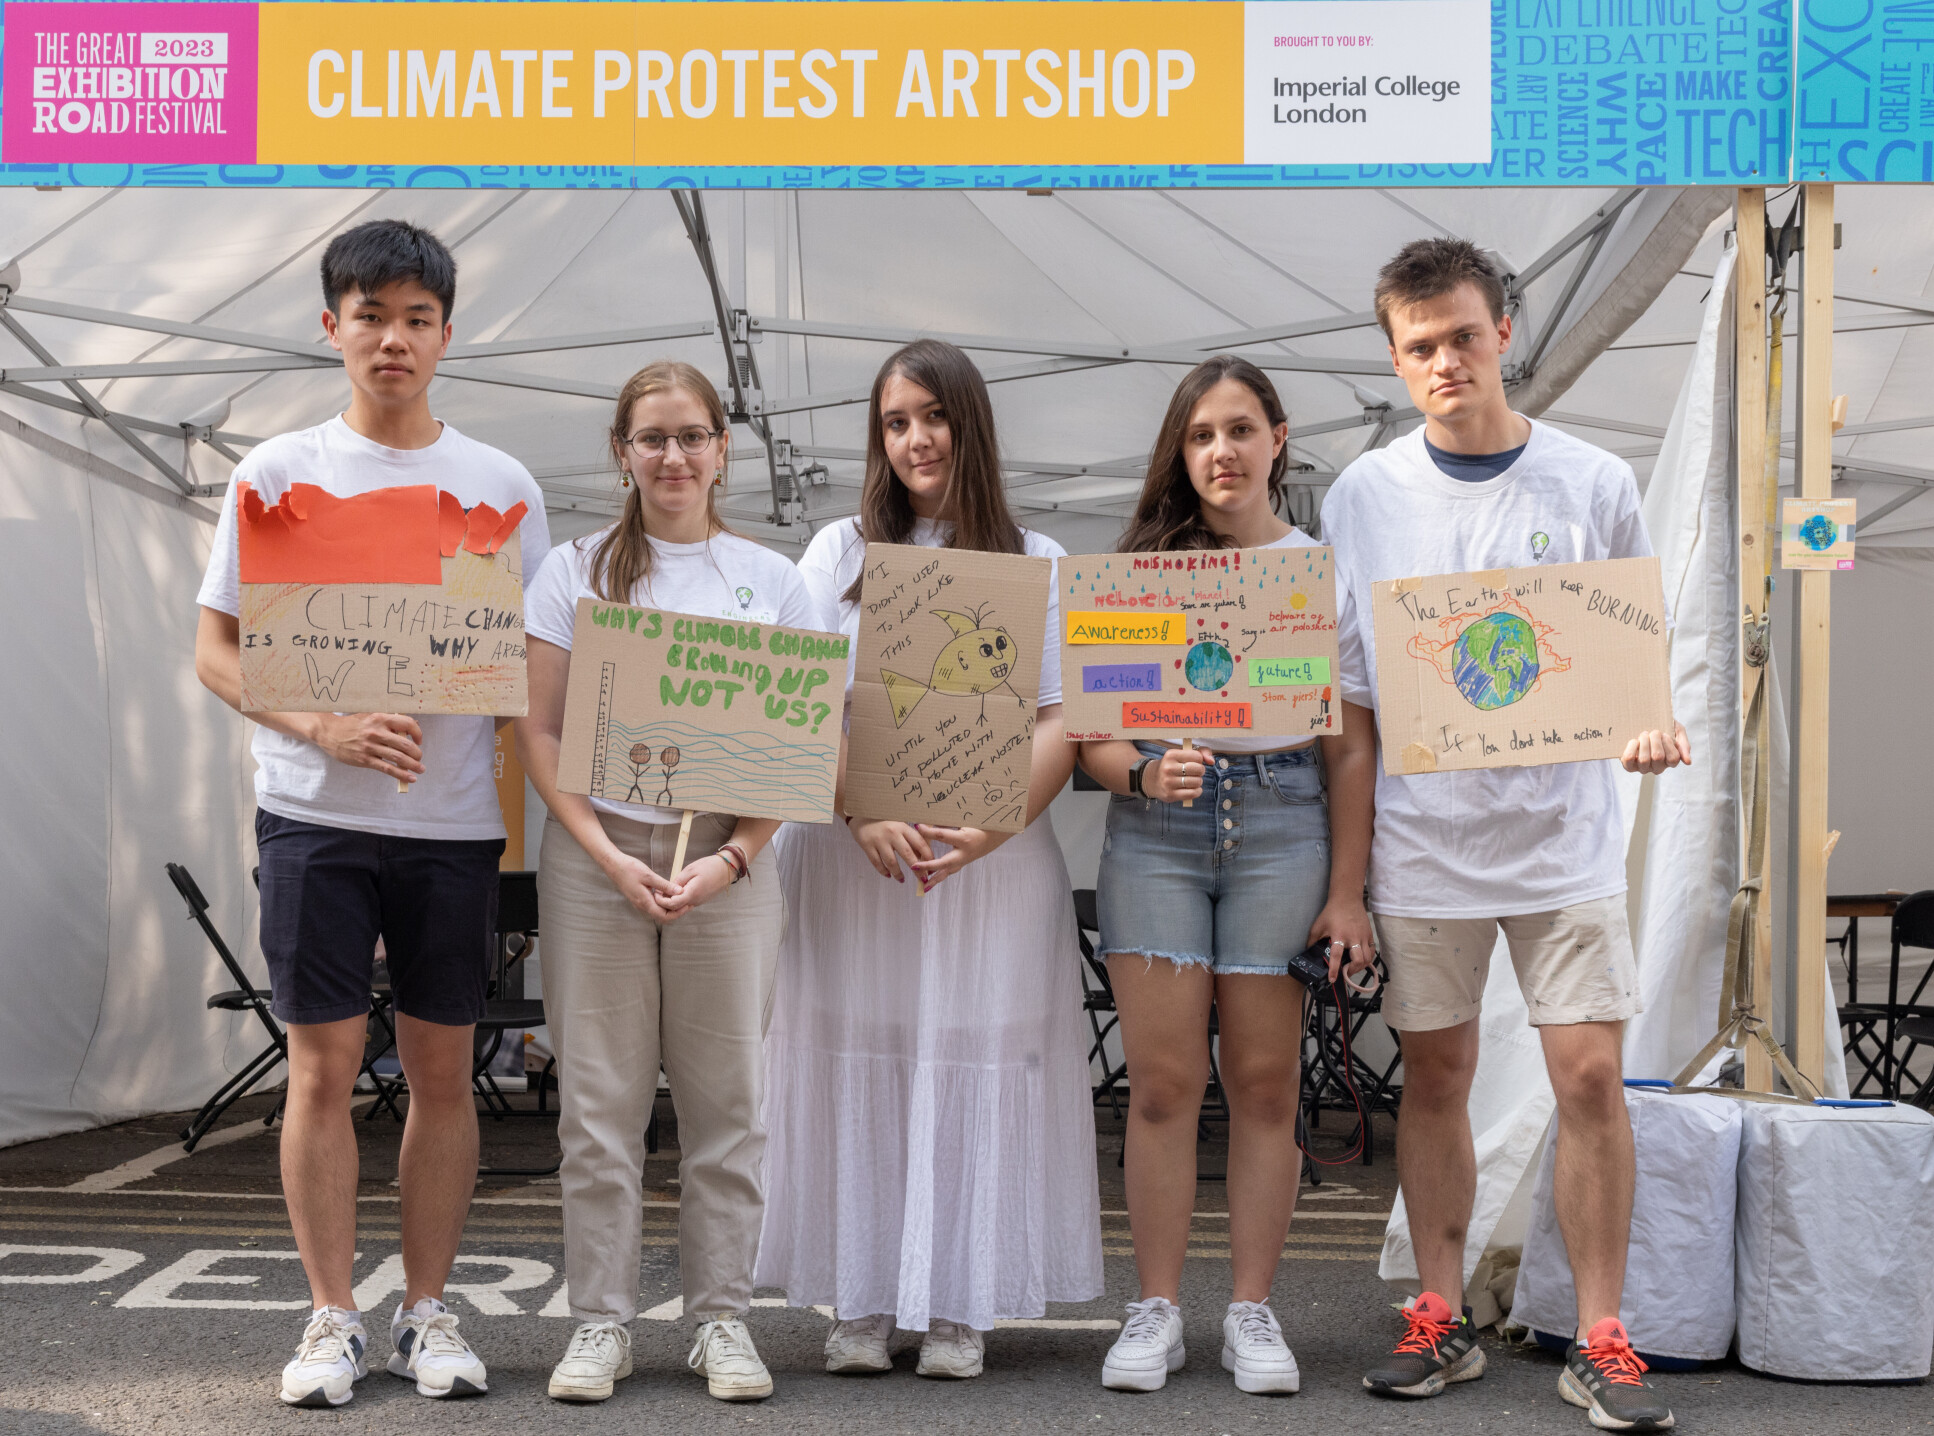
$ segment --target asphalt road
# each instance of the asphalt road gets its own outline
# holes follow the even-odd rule
[[[1304,1196],[1273,1301],[1303,1372],[1303,1392],[1285,1399],[1242,1396],[1219,1366],[1220,1316],[1229,1292],[1221,1185],[1203,1181],[1184,1294],[1190,1361],[1159,1394],[1105,1393],[1098,1369],[1135,1280],[1117,1173],[1118,1127],[1104,1112],[1099,1146],[1108,1293],[1100,1303],[1051,1309],[1044,1324],[1004,1328],[989,1338],[985,1376],[956,1385],[917,1379],[910,1344],[890,1375],[833,1378],[820,1368],[826,1316],[773,1304],[756,1307],[749,1321],[778,1387],[771,1401],[743,1407],[714,1402],[684,1364],[689,1338],[677,1309],[675,1131],[651,1166],[634,1376],[604,1405],[562,1407],[545,1397],[545,1381],[573,1325],[561,1309],[561,1216],[554,1182],[517,1177],[481,1185],[449,1302],[491,1371],[488,1396],[432,1403],[380,1369],[389,1349],[381,1315],[371,1322],[373,1372],[344,1409],[290,1411],[275,1399],[278,1372],[298,1339],[308,1302],[275,1182],[276,1136],[258,1121],[267,1106],[249,1102],[191,1158],[168,1146],[180,1119],[157,1118],[0,1151],[0,1432],[8,1436],[296,1432],[691,1432],[964,1433],[1023,1432],[1236,1433],[1302,1429],[1330,1432],[1589,1432],[1585,1416],[1557,1398],[1558,1359],[1487,1335],[1488,1375],[1426,1403],[1398,1404],[1370,1399],[1357,1385],[1362,1364],[1391,1342],[1397,1324],[1374,1261],[1393,1187],[1387,1133],[1376,1166],[1341,1168]],[[1726,1365],[1660,1379],[1687,1433],[1901,1432],[1934,1430],[1934,1396],[1923,1386],[1859,1387],[1784,1384]],[[368,1310],[386,1315],[397,1301],[396,1127],[365,1123],[358,1283]],[[543,1121],[485,1125],[486,1159],[505,1166],[554,1160],[555,1143]],[[1221,1150],[1204,1145],[1203,1171],[1220,1171]]]

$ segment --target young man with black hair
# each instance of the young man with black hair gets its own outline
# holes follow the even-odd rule
[[[375,943],[382,937],[394,1001],[397,1045],[410,1093],[399,1167],[405,1295],[390,1324],[396,1349],[387,1367],[429,1397],[483,1393],[487,1374],[440,1299],[466,1219],[477,1167],[477,1124],[471,1085],[474,1023],[482,1016],[505,834],[493,782],[493,720],[480,716],[254,712],[262,948],[269,968],[273,1012],[288,1027],[289,1071],[280,1165],[291,1224],[312,1292],[313,1313],[281,1381],[281,1400],[297,1406],[342,1406],[365,1371],[367,1335],[352,1292],[359,1158],[350,1104],[363,1056]],[[433,484],[466,506],[527,507],[518,532],[526,587],[550,549],[542,494],[524,466],[433,417],[426,393],[451,338],[456,263],[434,234],[400,221],[371,221],[336,236],[322,256],[323,328],[343,359],[352,394],[346,411],[315,427],[261,443],[235,469],[201,590],[195,666],[202,683],[240,710],[238,485],[246,481],[271,506],[297,481],[345,498],[392,486]]]
[[[1634,1191],[1634,1150],[1620,1080],[1623,1023],[1641,1009],[1625,910],[1624,831],[1609,762],[1388,776],[1378,760],[1371,584],[1402,577],[1651,555],[1633,472],[1621,459],[1511,410],[1500,366],[1513,334],[1503,286],[1490,260],[1465,240],[1412,242],[1381,270],[1374,300],[1395,369],[1425,421],[1421,429],[1353,461],[1327,494],[1321,520],[1337,560],[1344,753],[1331,748],[1332,907],[1362,911],[1365,887],[1388,977],[1382,1016],[1402,1037],[1405,1083],[1397,1140],[1400,1178],[1423,1291],[1404,1311],[1406,1331],[1393,1352],[1363,1377],[1371,1393],[1424,1398],[1483,1374],[1484,1354],[1460,1297],[1477,1170],[1467,1106],[1479,1050],[1478,1008],[1500,926],[1542,1044],[1558,1107],[1555,1202],[1577,1289],[1578,1323],[1559,1391],[1604,1430],[1660,1431],[1674,1423],[1668,1406],[1648,1384],[1618,1316]],[[1622,755],[1625,770],[1658,773],[1691,757],[1683,727],[1634,735]],[[1351,952],[1350,967],[1368,966],[1371,952]]]

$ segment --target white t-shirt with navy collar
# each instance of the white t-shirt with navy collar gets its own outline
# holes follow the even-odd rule
[[[1445,475],[1426,453],[1421,429],[1351,462],[1326,494],[1321,513],[1324,538],[1334,546],[1339,606],[1339,688],[1345,701],[1376,709],[1376,664],[1370,585],[1397,578],[1652,555],[1633,471],[1624,460],[1533,419],[1531,437],[1515,463],[1494,478],[1474,482]],[[1546,911],[1625,891],[1624,831],[1611,761],[1400,775],[1385,774],[1379,757],[1368,895],[1371,912],[1417,918],[1495,917]]]

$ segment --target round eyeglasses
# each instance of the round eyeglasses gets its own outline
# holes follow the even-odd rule
[[[675,436],[652,430],[641,430],[625,440],[625,445],[642,458],[656,458],[664,453],[669,442],[674,440],[685,454],[694,456],[702,453],[724,430],[690,426],[678,431]]]

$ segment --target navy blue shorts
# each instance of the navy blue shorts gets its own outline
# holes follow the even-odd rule
[[[258,809],[256,827],[260,868],[260,940],[269,970],[273,1015],[287,1024],[319,1024],[363,1016],[369,1011],[375,944],[382,937],[395,1010],[426,1022],[451,1026],[474,1025],[484,1014],[485,989],[494,949],[502,839],[460,841],[393,837],[308,823]]]

